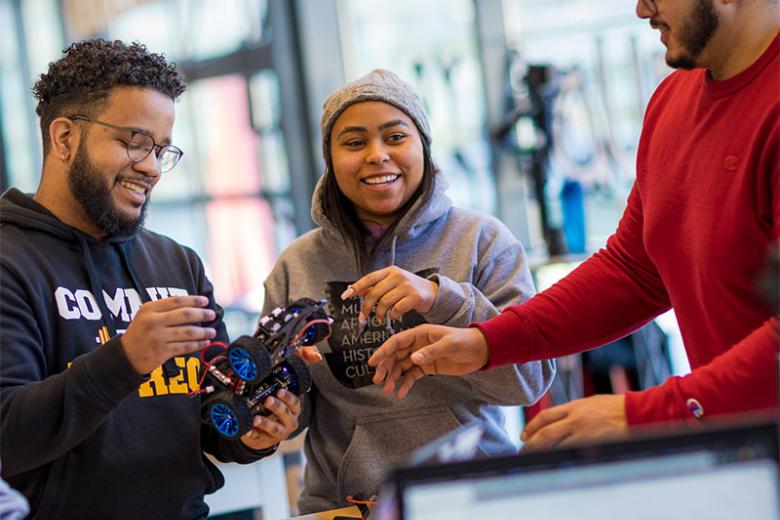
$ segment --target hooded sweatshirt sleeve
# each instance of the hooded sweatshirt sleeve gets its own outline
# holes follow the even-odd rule
[[[10,476],[49,463],[75,447],[95,431],[112,411],[146,379],[138,375],[124,354],[118,337],[112,339],[100,348],[76,358],[68,369],[50,377],[45,377],[47,360],[42,337],[29,303],[29,298],[13,273],[2,267],[0,289],[0,351],[2,359],[0,366],[0,422],[2,430],[3,475]]]
[[[535,290],[522,245],[503,224],[492,218],[484,217],[477,244],[477,260],[474,277],[468,281],[458,282],[439,273],[428,277],[440,286],[433,308],[423,316],[431,323],[464,328],[473,322],[487,320],[499,314],[499,308],[525,301],[533,295]],[[555,375],[555,364],[551,359],[501,367],[464,376],[479,396],[491,403],[503,405],[528,405],[538,400],[549,387]]]

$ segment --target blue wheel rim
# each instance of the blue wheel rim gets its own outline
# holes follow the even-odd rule
[[[248,381],[252,381],[257,377],[258,371],[257,366],[248,351],[242,348],[234,348],[229,351],[228,355],[230,364],[235,373],[241,378]]]
[[[223,403],[218,403],[211,407],[210,415],[212,422],[219,432],[223,435],[229,437],[235,437],[237,434],[239,429],[238,418],[231,408]]]

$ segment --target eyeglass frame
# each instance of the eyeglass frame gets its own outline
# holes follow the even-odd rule
[[[71,120],[80,120],[99,125],[126,132],[130,132],[131,136],[131,140],[138,134],[148,137],[152,141],[152,146],[146,153],[143,158],[136,160],[130,156],[130,147],[126,144],[125,146],[129,160],[130,159],[134,165],[143,161],[151,154],[153,150],[156,150],[155,159],[159,158],[164,150],[170,150],[177,154],[177,158],[170,168],[164,170],[161,168],[159,173],[165,173],[171,171],[179,162],[185,153],[178,147],[171,144],[163,145],[157,144],[153,136],[141,130],[134,128],[121,126],[94,119],[84,115],[76,114],[67,117]]]

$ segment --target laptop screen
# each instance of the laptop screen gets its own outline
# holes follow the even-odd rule
[[[403,520],[451,520],[481,518],[530,518],[591,520],[609,518],[633,519],[684,518],[728,519],[739,518],[780,519],[778,496],[778,432],[776,422],[704,431],[700,430],[669,436],[638,439],[608,444],[444,465],[400,469],[393,474],[398,513]]]

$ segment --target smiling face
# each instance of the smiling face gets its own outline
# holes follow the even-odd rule
[[[421,137],[414,123],[406,113],[392,105],[377,101],[366,101],[349,106],[338,118],[331,129],[330,142],[333,172],[339,189],[353,203],[357,216],[363,221],[388,226],[399,216],[399,211],[413,195],[422,182],[424,170],[424,151]]]
[[[95,236],[133,233],[142,225],[146,208],[152,191],[161,176],[154,152],[141,161],[134,164],[128,157],[127,146],[131,132],[84,121],[75,121],[76,125],[86,125],[77,153],[67,173],[72,200],[71,211],[76,226]],[[95,116],[95,120],[149,134],[156,142],[164,145],[169,143],[174,120],[174,107],[172,98],[154,90],[136,87],[117,87],[111,92],[105,111]]]
[[[661,31],[661,40],[667,49],[665,58],[668,65],[674,68],[690,69],[696,67],[707,66],[702,57],[719,24],[718,14],[711,0],[690,0],[674,2],[670,0],[656,0],[657,13],[651,13],[644,1],[639,1],[637,5],[637,14],[642,18],[649,18],[651,26]]]

